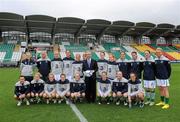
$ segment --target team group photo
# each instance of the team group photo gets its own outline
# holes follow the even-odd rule
[[[180,110],[179,100],[180,86],[179,82],[180,76],[180,16],[177,14],[180,7],[180,1],[176,0],[153,0],[149,1],[143,0],[130,0],[122,1],[114,0],[108,1],[98,0],[79,0],[75,1],[71,0],[31,0],[27,1],[15,0],[0,0],[0,122],[60,122],[161,122],[180,122],[180,117],[178,114]]]
[[[82,55],[84,60],[81,60],[81,55],[77,53],[74,60],[71,56],[70,51],[66,51],[66,57],[62,59],[59,56],[59,52],[54,52],[54,58],[55,59],[51,60],[47,57],[47,53],[43,51],[40,58],[35,61],[31,58],[31,54],[27,51],[24,55],[24,58],[20,65],[20,72],[19,81],[15,84],[15,88],[14,97],[18,101],[17,106],[20,106],[25,101],[27,106],[34,102],[38,103],[44,101],[48,104],[51,102],[56,103],[61,103],[64,99],[67,105],[70,101],[74,103],[86,101],[85,102],[92,103],[96,102],[99,104],[104,103],[109,104],[114,102],[117,106],[122,102],[126,106],[132,107],[132,101],[136,105],[138,104],[140,108],[144,108],[144,104],[152,106],[156,103],[154,102],[155,96],[155,90],[156,86],[159,87],[160,97],[160,102],[155,105],[160,106],[164,109],[168,109],[170,107],[169,102],[169,93],[168,88],[170,84],[169,80],[171,73],[171,68],[170,61],[163,56],[163,51],[161,48],[157,48],[156,51],[157,58],[153,59],[149,50],[145,50],[144,54],[146,58],[142,59],[138,59],[137,52],[131,52],[132,57],[132,61],[127,61],[125,58],[125,52],[120,52],[120,59],[116,60],[113,54],[109,54],[108,60],[105,59],[105,53],[100,51],[100,58],[97,62],[91,58],[91,52],[86,52]],[[37,72],[33,73],[33,72],[37,67]]]

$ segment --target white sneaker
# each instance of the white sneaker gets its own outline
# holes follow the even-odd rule
[[[32,104],[34,102],[33,98],[31,98],[30,101]]]
[[[69,101],[67,100],[66,99],[66,104],[69,105]]]
[[[46,103],[49,104],[49,100],[46,100]]]
[[[21,106],[22,102],[23,101],[18,101],[17,106]]]
[[[142,108],[144,107],[144,102],[140,102],[139,107]]]
[[[121,102],[116,102],[116,105],[119,105],[120,103]]]
[[[28,100],[26,100],[26,105],[29,106],[30,104]]]
[[[54,104],[58,103],[57,102],[57,100],[54,100]]]
[[[127,106],[128,104],[128,103],[124,101],[124,106]]]
[[[130,102],[129,104],[129,108],[132,108],[132,104]]]
[[[150,104],[150,101],[147,101],[143,104],[147,105]]]
[[[60,100],[58,100],[58,104],[61,104],[62,101]]]
[[[134,105],[136,106],[138,103],[139,102],[135,102]]]
[[[41,99],[39,97],[37,100],[37,103],[40,103],[41,101]]]
[[[150,102],[149,106],[153,106],[155,103],[156,102]]]

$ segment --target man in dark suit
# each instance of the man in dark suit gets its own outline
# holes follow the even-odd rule
[[[89,52],[86,52],[86,60],[84,60],[83,65],[83,69],[85,76],[86,90],[85,94],[86,92],[86,98],[89,103],[91,102],[95,102],[96,98],[96,72],[98,69],[97,62],[95,60],[91,59],[91,52],[87,51]]]

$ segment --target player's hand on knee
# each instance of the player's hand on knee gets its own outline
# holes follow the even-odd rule
[[[85,93],[82,93],[82,96],[85,97]]]
[[[17,95],[14,95],[14,99],[18,99]]]
[[[19,96],[20,99],[25,98],[25,94],[23,94]]]
[[[129,94],[125,93],[124,92],[123,97],[128,97],[128,95]]]
[[[117,92],[117,96],[120,97],[122,96],[122,93],[121,92]]]
[[[29,98],[31,96],[29,92],[26,96],[27,97]]]
[[[32,91],[31,93],[31,97],[34,97],[34,93]]]
[[[70,96],[70,92],[67,92],[66,95],[67,97]]]

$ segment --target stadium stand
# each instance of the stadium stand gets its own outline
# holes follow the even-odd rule
[[[168,47],[170,46],[165,46],[161,45],[151,44],[150,46],[154,48],[158,48],[158,47],[162,48],[165,52],[172,52],[173,50]]]
[[[178,49],[180,49],[180,44],[176,44],[175,47]]]
[[[14,45],[12,44],[1,44],[0,47],[0,52],[6,52],[6,54],[4,58],[5,63],[6,61],[10,61],[12,57],[12,54],[14,49]]]
[[[65,58],[66,57],[65,52],[60,52],[60,55],[61,59]]]
[[[169,46],[169,48],[175,52],[177,51],[178,53],[179,49],[174,46]]]
[[[83,52],[89,50],[89,48],[85,46],[81,45],[65,45],[66,50],[69,50],[73,52]]]
[[[180,60],[180,53],[178,52],[167,52],[167,53],[177,60]]]
[[[59,45],[60,51],[62,52],[66,51],[66,49],[64,45]]]
[[[92,58],[96,60],[100,59],[99,58],[95,52],[92,53]]]
[[[12,56],[11,61],[17,63],[19,61],[20,61],[22,53],[20,52],[13,52]]]
[[[6,52],[0,52],[0,62],[2,63],[6,54]]]
[[[97,45],[95,49],[97,51],[105,51],[104,47],[101,45]]]
[[[176,26],[171,24],[165,23],[155,24],[147,22],[141,22],[135,23],[128,21],[115,21],[111,22],[107,20],[99,19],[93,19],[85,20],[80,18],[70,17],[65,17],[55,18],[50,16],[44,15],[34,15],[24,16],[13,13],[0,12],[0,36],[2,39],[0,46],[0,62],[9,64],[14,62],[18,63],[21,59],[23,53],[28,50],[32,53],[33,58],[38,57],[39,55],[36,49],[39,51],[46,50],[50,59],[54,59],[53,53],[59,50],[61,58],[65,58],[65,51],[70,49],[73,59],[76,53],[80,53],[81,55],[88,50],[92,51],[92,57],[97,60],[99,59],[99,52],[104,50],[105,54],[105,59],[108,59],[108,54],[111,53],[118,59],[120,55],[120,51],[124,51],[126,54],[126,59],[131,60],[131,52],[136,51],[141,60],[144,56],[144,51],[149,49],[152,53],[152,55],[155,59],[155,49],[160,46],[165,52],[165,56],[172,61],[176,62],[180,61],[180,41],[179,37],[180,31],[180,26],[178,25]],[[166,42],[159,44],[158,41],[160,37],[164,38]],[[148,42],[143,40],[143,36],[149,37]],[[13,37],[16,36],[10,33],[15,31],[18,33],[15,35],[20,37]],[[172,40],[166,40],[171,36]],[[173,43],[173,38],[177,40]],[[22,37],[23,34],[24,40]],[[154,37],[151,39],[149,38]]]
[[[126,47],[124,44],[123,48],[127,50],[129,52],[138,51],[136,49],[128,45]]]
[[[172,51],[169,47],[165,46],[160,46],[153,44],[149,45],[147,45],[153,49],[155,49],[159,47],[163,49],[165,51],[164,54],[169,60],[171,60],[172,61],[177,59],[173,57],[166,52],[172,52]]]
[[[53,51],[48,51],[48,57],[52,60],[54,58],[54,54]]]
[[[143,45],[134,45],[133,47],[139,51],[142,52],[146,51],[144,50],[149,50],[151,52],[155,52],[155,50],[146,45],[142,44]]]

